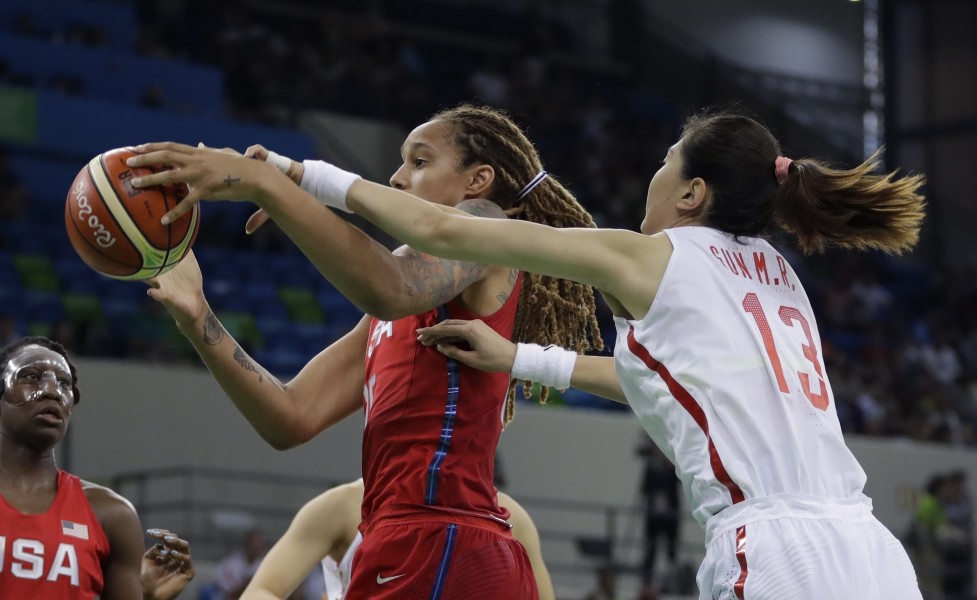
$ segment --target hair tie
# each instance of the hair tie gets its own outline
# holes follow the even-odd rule
[[[778,185],[782,185],[788,176],[788,170],[793,161],[793,160],[784,156],[778,156],[775,160],[775,174]]]
[[[516,200],[521,200],[527,195],[549,175],[545,170],[541,170],[517,195]]]

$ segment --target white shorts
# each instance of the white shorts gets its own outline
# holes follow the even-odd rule
[[[913,567],[902,545],[873,515],[869,497],[845,501],[797,495],[777,495],[743,501],[710,518],[706,526],[706,556],[698,572],[699,600],[922,600]]]

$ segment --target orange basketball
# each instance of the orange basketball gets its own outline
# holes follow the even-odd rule
[[[186,193],[186,187],[166,186],[141,189],[134,188],[129,181],[134,177],[148,175],[157,170],[146,167],[131,168],[124,163],[134,152],[125,147],[108,151],[93,158],[77,175],[68,193],[65,208],[65,223],[71,243],[84,262],[99,273],[116,279],[141,280],[161,274],[174,267],[187,253],[195,240],[199,225],[199,205],[168,226],[160,224],[161,217],[176,206]]]

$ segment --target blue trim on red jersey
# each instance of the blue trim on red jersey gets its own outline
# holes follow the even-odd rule
[[[450,448],[457,411],[457,404],[459,393],[458,361],[446,357],[446,363],[448,379],[448,386],[444,417],[437,450],[428,468],[425,495],[425,505],[432,505],[436,504],[440,478],[440,470]],[[443,305],[438,307],[439,322],[447,318],[447,308]]]
[[[439,600],[443,591],[448,569],[453,552],[453,547],[457,530],[457,525],[452,523],[448,525],[445,547],[441,560],[439,564],[437,576],[431,593],[430,600]]]

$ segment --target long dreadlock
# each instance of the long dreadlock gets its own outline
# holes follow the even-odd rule
[[[452,143],[460,150],[460,170],[475,164],[489,164],[495,169],[495,179],[486,198],[498,204],[510,218],[524,220],[556,227],[597,227],[591,216],[567,189],[551,176],[546,178],[520,200],[519,193],[543,168],[535,147],[518,126],[504,113],[495,108],[466,105],[438,112],[430,120],[448,124]],[[531,273],[524,273],[513,332],[513,341],[545,345],[552,344],[582,353],[591,348],[604,349],[597,321],[594,293],[590,286],[567,280]],[[514,396],[517,382],[512,380],[507,393],[504,423],[511,421],[514,413]],[[542,387],[539,402],[546,403],[548,388]],[[524,382],[524,396],[529,397],[532,382]]]

